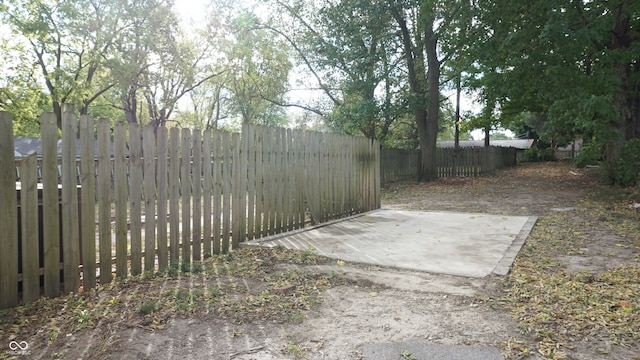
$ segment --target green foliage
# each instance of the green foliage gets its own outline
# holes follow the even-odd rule
[[[620,155],[613,166],[613,168],[607,163],[602,167],[604,178],[614,185],[626,186],[635,186],[638,182],[638,178],[640,170],[640,139],[631,139],[633,140],[626,141]]]
[[[602,146],[599,142],[591,141],[589,142],[584,142],[581,147],[580,151],[574,161],[574,165],[579,168],[584,167],[588,165],[598,165],[602,158]]]
[[[528,162],[535,162],[539,160],[538,148],[531,148],[530,149],[526,149],[524,152],[524,160]]]
[[[270,21],[272,28],[292,42],[297,61],[311,72],[313,81],[301,81],[301,85],[317,88],[323,93],[322,99],[311,99],[307,107],[324,116],[324,121],[332,130],[350,134],[359,134],[385,142],[388,137],[394,137],[393,128],[396,123],[403,120],[408,110],[406,75],[399,62],[396,30],[387,4],[383,2],[373,2],[358,0],[345,0],[337,2],[323,1],[314,3],[302,1],[290,2],[273,1],[278,13]]]
[[[640,8],[632,2],[613,3],[600,0],[589,2],[575,2],[568,6],[566,2],[558,0],[519,2],[504,0],[483,0],[477,3],[476,19],[478,38],[471,46],[477,60],[474,70],[477,74],[470,83],[487,99],[496,99],[498,112],[497,117],[500,122],[510,121],[519,128],[518,134],[532,129],[543,139],[555,146],[566,144],[577,138],[598,138],[607,163],[608,178],[628,178],[627,174],[615,175],[617,171],[624,171],[617,163],[624,141],[640,136],[637,125],[639,113],[633,108],[640,98],[640,93],[631,90],[640,85],[640,69],[637,65],[637,54],[640,47],[640,37],[638,32]],[[523,113],[533,114],[523,124]]]
[[[534,148],[526,149],[524,152],[524,161],[531,162],[538,162],[542,161],[544,162],[551,161],[555,161],[554,149],[550,147],[540,148],[542,149]]]
[[[288,44],[276,37],[260,24],[260,19],[251,10],[238,8],[239,4],[228,3],[225,10],[209,19],[216,33],[224,34],[224,37],[210,37],[209,41],[212,47],[216,49],[226,62],[224,70],[224,76],[218,79],[221,93],[228,95],[229,100],[224,104],[229,115],[240,119],[242,123],[257,123],[267,125],[285,125],[287,121],[283,110],[275,104],[284,103],[284,96],[288,88],[288,77],[293,65],[289,58]],[[218,97],[217,107],[223,105]]]
[[[152,301],[153,302],[148,302],[141,304],[138,310],[138,312],[142,315],[148,315],[152,313],[158,309],[157,303]]]

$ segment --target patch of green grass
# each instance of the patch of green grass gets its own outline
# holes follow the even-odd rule
[[[302,323],[306,318],[306,316],[303,312],[299,311],[294,313],[293,313],[288,316],[287,321],[291,323],[298,324]]]
[[[139,308],[138,311],[141,315],[148,315],[152,313],[157,310],[157,306],[156,302],[151,302],[147,303],[143,303]]]
[[[80,326],[84,326],[88,324],[90,322],[90,318],[91,318],[89,310],[85,309],[81,310],[77,310],[76,313],[76,321]]]
[[[287,352],[296,358],[302,358],[304,357],[306,352],[305,352],[304,348],[290,341],[287,345],[286,348]]]

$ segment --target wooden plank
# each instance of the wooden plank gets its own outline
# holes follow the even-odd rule
[[[142,142],[141,126],[136,123],[129,124],[129,157],[130,179],[130,195],[129,199],[130,207],[131,261],[131,274],[135,276],[142,273],[142,223],[141,219],[142,215],[142,191],[143,181]]]
[[[319,208],[319,222],[323,223],[327,221],[328,207],[328,203],[330,194],[329,183],[327,176],[329,172],[327,150],[327,139],[328,135],[323,133],[318,133],[318,159],[319,163],[318,172],[319,187],[321,190],[320,196],[318,200]]]
[[[299,130],[294,130],[295,161],[294,170],[295,168],[295,180],[296,184],[295,191],[295,204],[296,214],[295,229],[302,228],[305,226],[305,210],[304,187],[304,174],[305,170],[304,161],[304,133]]]
[[[375,188],[375,201],[374,208],[377,209],[381,208],[381,186],[382,188],[381,180],[380,157],[381,146],[378,140],[374,140],[374,162],[375,170],[374,168]]]
[[[124,121],[117,121],[114,127],[114,182],[115,204],[115,231],[116,253],[116,277],[121,278],[126,278],[127,274],[127,250],[128,245],[127,236],[127,192],[128,188],[125,157],[126,139],[126,129]]]
[[[62,211],[61,215],[62,221],[62,237],[64,289],[64,293],[70,293],[77,290],[79,283],[78,269],[79,261],[78,251],[77,200],[76,161],[76,143],[77,125],[76,120],[72,112],[64,111],[62,115],[62,129],[61,178],[62,194],[61,199]]]
[[[281,144],[282,142],[282,133],[279,128],[272,128],[274,136],[271,145],[272,160],[271,164],[272,164],[271,170],[273,186],[272,190],[273,192],[272,201],[273,217],[272,215],[273,223],[271,234],[277,234],[282,232],[282,215],[283,210],[282,205],[282,193],[283,189],[282,182],[283,177]]]
[[[264,154],[264,144],[263,140],[264,136],[264,127],[254,125],[255,139],[254,147],[256,152],[255,167],[255,216],[254,221],[255,235],[256,239],[264,235],[263,231],[264,195],[263,189],[264,185],[264,168],[263,164]]]
[[[240,145],[240,140],[238,132],[231,134],[232,156],[231,167],[232,165],[231,179],[232,217],[231,215],[232,225],[232,239],[231,248],[234,249],[238,248],[241,236],[241,226],[242,218],[241,213],[243,209],[241,209],[243,201],[240,199],[243,195],[241,187],[243,174],[241,172]]]
[[[342,215],[341,211],[340,196],[340,186],[342,174],[340,164],[340,153],[341,135],[337,134],[331,134],[330,139],[331,139],[329,160],[331,173],[329,174],[331,183],[331,218],[338,218]]]
[[[248,193],[247,189],[248,177],[248,148],[246,142],[241,141],[242,139],[238,135],[238,143],[240,160],[238,176],[239,180],[239,207],[238,211],[239,215],[239,230],[237,238],[237,242],[240,243],[246,241],[247,227],[247,199]]]
[[[284,156],[282,146],[284,142],[283,129],[277,127],[273,129],[276,135],[273,145],[273,149],[275,157],[274,175],[276,192],[275,193],[274,203],[276,211],[274,233],[279,234],[283,232],[284,218],[284,179],[286,175],[284,168]]]
[[[179,197],[180,191],[180,149],[179,145],[180,139],[180,132],[178,128],[170,128],[169,157],[169,223],[169,252],[170,266],[177,266],[180,258],[180,233],[179,229],[180,219],[180,201]]]
[[[167,222],[168,210],[167,212],[168,190],[168,150],[167,146],[168,136],[168,131],[166,127],[162,126],[156,129],[157,162],[156,160],[157,168],[157,233],[158,267],[160,271],[164,270],[168,268],[168,245]]]
[[[346,136],[340,136],[338,139],[336,159],[336,170],[339,174],[336,176],[337,182],[337,188],[336,186],[337,194],[337,198],[336,199],[338,212],[340,216],[348,216],[349,214],[346,209],[345,192],[348,180],[347,176],[347,172],[344,167],[346,150],[346,140],[349,138]]]
[[[18,241],[17,206],[13,129],[12,116],[7,112],[1,111],[0,116],[0,205],[0,227],[3,235],[0,241],[0,284],[1,293],[0,300],[0,309],[12,307],[18,305]]]
[[[305,206],[305,211],[309,213],[311,223],[313,223],[313,205],[314,197],[313,199],[312,189],[314,184],[312,183],[313,179],[312,175],[313,171],[313,166],[311,152],[312,154],[312,145],[311,141],[312,133],[310,132],[304,132],[303,135],[302,141],[304,145],[303,163],[304,173],[303,189]]]
[[[44,294],[48,297],[55,297],[60,295],[60,244],[59,199],[57,161],[57,119],[54,113],[44,113],[41,118],[42,156],[42,178],[43,188],[42,192],[43,214],[43,240],[44,262]]]
[[[194,130],[192,134],[193,140],[193,146],[192,150],[193,154],[193,168],[192,172],[193,196],[193,207],[192,226],[193,230],[192,235],[193,261],[199,261],[202,257],[202,204],[202,143],[200,131]]]
[[[324,179],[324,175],[326,171],[324,159],[324,137],[322,133],[317,133],[316,136],[315,153],[317,166],[315,178],[316,177],[317,186],[318,191],[316,197],[317,211],[317,219],[318,223],[322,223],[325,221],[324,216],[324,205],[326,193],[326,189]]]
[[[346,167],[348,152],[348,144],[349,136],[340,136],[338,147],[337,164],[336,168],[339,174],[337,197],[339,213],[343,216],[347,216],[352,213],[348,210],[348,202],[347,197],[350,178],[349,175],[349,171]]]
[[[266,220],[265,225],[268,225],[266,234],[271,235],[275,234],[276,222],[277,181],[276,156],[276,131],[272,128],[267,128],[268,132],[264,139],[265,141],[268,157],[268,162],[265,163],[267,175],[265,181],[266,186],[265,190],[266,206],[265,213],[268,217],[268,223]]]
[[[231,159],[231,152],[230,133],[222,132],[222,152],[223,156],[222,161],[222,184],[223,198],[222,221],[222,242],[221,251],[226,254],[229,250],[229,244],[231,227],[231,170],[232,168],[230,163]]]
[[[245,150],[247,162],[247,238],[251,240],[256,238],[256,229],[255,225],[256,213],[255,205],[256,183],[255,179],[256,167],[255,129],[255,125],[245,124],[242,131],[243,149]]]
[[[370,211],[376,209],[376,171],[375,173],[376,168],[376,164],[375,149],[374,150],[375,144],[375,140],[371,139],[368,139],[369,148],[368,155],[368,169],[370,180],[370,187],[369,191],[370,197],[370,202],[367,211]]]
[[[355,179],[356,177],[356,212],[359,213],[363,212],[364,206],[364,183],[365,179],[363,174],[362,163],[362,158],[363,148],[362,139],[354,139],[355,143],[355,147],[354,162],[356,174]]]
[[[355,213],[357,209],[357,187],[356,185],[357,179],[355,175],[355,138],[351,137],[348,140],[348,144],[347,162],[346,166],[348,169],[348,176],[349,180],[348,185],[348,208],[351,213]]]
[[[330,218],[338,218],[342,215],[341,211],[340,196],[340,186],[342,174],[340,164],[340,153],[341,135],[337,134],[330,134],[328,147],[329,151],[329,167],[330,171],[329,175],[330,189]]]
[[[145,221],[144,228],[144,268],[145,272],[153,272],[155,268],[156,239],[155,235],[156,197],[156,177],[155,154],[155,128],[151,125],[145,125],[142,129],[143,163],[143,188]]]
[[[39,254],[39,242],[38,235],[39,222],[37,178],[37,155],[34,153],[20,161],[20,172],[21,180],[19,196],[20,195],[21,225],[22,265],[23,303],[30,303],[38,299],[40,295]]]
[[[108,119],[99,119],[97,132],[98,134],[98,149],[97,153],[98,165],[98,177],[97,181],[98,191],[98,234],[99,248],[100,270],[100,283],[105,284],[112,281],[111,250],[111,168],[110,141],[110,123]]]
[[[187,263],[191,263],[191,208],[191,133],[189,129],[182,129],[181,134],[181,154],[182,158],[181,165],[181,187],[182,209],[181,217],[182,221],[182,260]]]
[[[80,150],[81,162],[80,166],[81,186],[81,200],[80,210],[82,215],[81,219],[80,233],[83,271],[82,278],[82,284],[84,291],[95,289],[96,285],[96,191],[95,143],[94,128],[93,119],[87,115],[83,115],[80,119]]]
[[[286,194],[285,198],[286,212],[286,225],[287,223],[286,231],[290,231],[294,229],[295,225],[295,214],[294,210],[295,192],[296,187],[294,173],[294,167],[295,159],[294,161],[295,152],[293,148],[293,133],[291,129],[286,129],[286,146],[285,144],[286,152],[285,163],[286,171],[285,184]]]
[[[213,135],[213,142],[212,146],[213,150],[213,172],[212,176],[213,184],[213,205],[212,238],[213,245],[212,252],[214,254],[220,254],[221,246],[221,221],[223,184],[222,183],[222,165],[221,144],[222,140],[220,131],[215,131]]]
[[[78,120],[71,111],[65,111],[62,115],[62,225],[63,236],[62,238],[63,252],[64,286],[65,293],[77,292],[79,286],[79,234],[78,211],[78,191],[76,157],[77,152],[76,145],[78,130]]]
[[[287,157],[286,148],[287,143],[286,136],[286,130],[283,128],[277,128],[277,130],[280,135],[280,140],[277,144],[277,148],[279,161],[279,165],[278,167],[280,170],[278,174],[279,178],[279,184],[277,198],[278,196],[278,208],[279,218],[278,225],[280,233],[287,231],[287,208],[286,204],[288,200],[288,190],[287,183],[288,173],[286,157]]]
[[[212,207],[213,185],[213,176],[212,172],[213,168],[212,163],[213,162],[212,151],[211,131],[206,129],[203,133],[203,254],[205,259],[212,255]]]

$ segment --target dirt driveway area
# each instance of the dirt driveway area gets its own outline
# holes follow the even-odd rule
[[[185,263],[165,273],[148,275],[103,286],[98,291],[42,301],[0,313],[0,358],[69,359],[363,359],[363,345],[414,340],[443,344],[492,346],[498,348],[506,359],[640,359],[640,217],[635,204],[640,202],[634,189],[614,189],[599,185],[595,169],[575,169],[564,163],[525,164],[476,179],[445,179],[429,184],[404,182],[383,189],[383,207],[428,211],[432,210],[513,215],[536,215],[539,219],[508,276],[476,279],[370,266],[326,259],[309,251],[295,252],[283,249],[242,249],[195,266]],[[400,352],[396,359],[411,359],[412,354]],[[9,348],[9,344],[28,344],[28,348]]]

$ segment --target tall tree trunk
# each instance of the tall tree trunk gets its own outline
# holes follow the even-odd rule
[[[632,86],[628,94],[629,98],[629,105],[631,110],[630,117],[630,121],[627,127],[627,131],[626,136],[627,140],[631,139],[640,138],[640,82],[636,81]],[[636,62],[631,69],[632,73],[631,77],[636,79],[640,78],[640,62]]]
[[[613,121],[610,125],[610,129],[614,131],[605,147],[605,159],[608,170],[609,181],[614,182],[616,175],[618,161],[622,153],[625,141],[634,137],[636,126],[634,116],[634,111],[632,107],[633,101],[630,91],[631,78],[633,66],[631,62],[617,63],[618,81],[619,79],[618,89],[613,98],[613,102],[618,111],[619,120]],[[630,20],[621,7],[616,7],[613,11],[614,22],[608,46],[612,49],[627,49],[631,47],[632,40],[630,36]]]
[[[440,87],[440,62],[437,56],[437,39],[433,31],[434,18],[427,18],[425,26],[425,42],[428,68],[427,73],[427,108],[426,131],[426,147],[422,148],[422,160],[423,168],[422,181],[430,181],[437,180],[438,176],[437,171],[437,158],[436,154],[437,144],[437,137],[439,121],[440,95],[439,89]]]
[[[491,127],[492,126],[488,125],[484,127],[484,145],[485,147],[489,147],[490,145],[490,133]]]
[[[439,90],[435,91],[435,98],[428,95],[426,89],[439,88],[439,66],[428,74],[425,82],[425,61],[424,56],[425,44],[420,33],[415,34],[415,42],[412,36],[401,8],[391,6],[391,13],[400,28],[404,54],[407,65],[407,70],[410,92],[415,100],[414,109],[414,118],[417,126],[421,156],[417,177],[417,181],[429,181],[437,179],[436,154],[436,146],[439,106]],[[439,63],[436,54],[436,48],[437,42],[434,38],[432,28],[433,20],[426,27],[430,26],[431,41],[427,56],[430,63]],[[426,99],[427,105],[423,105]]]
[[[61,103],[57,101],[53,101],[53,111],[55,114],[57,119],[57,123],[58,129],[62,129],[62,107]]]

